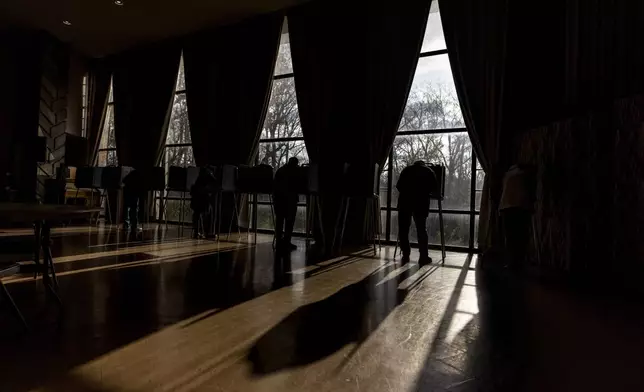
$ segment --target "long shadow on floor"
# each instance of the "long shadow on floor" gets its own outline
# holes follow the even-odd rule
[[[309,275],[294,276],[291,272],[291,261],[288,257],[277,264],[270,244],[259,244],[254,247],[217,252],[209,255],[198,254],[171,262],[144,264],[130,268],[113,268],[59,276],[61,296],[65,305],[65,310],[57,326],[59,313],[53,307],[45,308],[46,313],[39,315],[46,301],[40,281],[28,281],[9,285],[9,290],[34,329],[20,339],[15,338],[15,324],[0,311],[0,391],[20,392],[39,387],[53,388],[59,385],[74,385],[70,390],[92,390],[101,386],[91,385],[81,386],[82,380],[74,380],[70,370],[112,351],[125,346],[177,322],[202,314],[204,318],[300,280],[306,279]],[[309,265],[301,250],[291,255],[301,265]],[[319,274],[340,265],[333,264],[316,270]],[[123,260],[130,261],[129,257],[113,259],[116,267]]]
[[[134,342],[165,327],[204,312],[226,309],[270,291],[270,286],[258,289],[252,286],[256,269],[270,270],[273,255],[269,244],[254,248],[233,250],[187,258],[176,262],[144,265],[132,268],[101,270],[63,276],[59,277],[61,295],[65,308],[62,318],[53,306],[45,307],[44,291],[39,281],[29,281],[9,285],[9,290],[32,326],[32,331],[17,339],[13,321],[0,312],[0,369],[0,391],[27,391],[39,386],[56,386],[61,378],[66,378],[70,370],[104,354]],[[87,386],[75,390],[92,390]]]
[[[360,281],[345,287],[334,294],[322,300],[299,308],[262,336],[250,350],[248,358],[252,365],[254,373],[258,375],[275,372],[288,368],[303,366],[314,362],[331,355],[349,343],[357,343],[358,348],[369,336],[403,300],[406,292],[398,288],[401,282],[408,278],[413,271],[412,267],[400,270],[398,274],[383,281],[396,267],[389,263]]]
[[[453,336],[448,339],[449,331],[458,312],[457,307],[464,288],[468,272],[474,272],[470,267],[471,255],[463,267],[442,318],[435,338],[431,346],[414,390],[420,392],[437,390],[454,392],[477,391],[514,391],[521,390],[522,369],[527,365],[526,358],[528,354],[520,338],[526,332],[525,316],[520,305],[522,291],[501,271],[482,270],[479,265],[475,272],[476,298],[479,312]]]

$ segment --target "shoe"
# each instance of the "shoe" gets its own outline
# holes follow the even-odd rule
[[[433,261],[431,257],[427,256],[423,256],[419,258],[419,262],[418,263],[420,267],[431,264]]]
[[[403,266],[409,263],[410,261],[410,256],[408,255],[403,255],[401,258],[400,262],[402,266]]]

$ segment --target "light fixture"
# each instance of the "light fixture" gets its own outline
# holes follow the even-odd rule
[[[62,23],[67,26],[71,26],[73,24],[68,20],[63,20],[63,22]]]
[[[124,4],[124,0],[114,0],[114,4],[118,6],[123,6]]]

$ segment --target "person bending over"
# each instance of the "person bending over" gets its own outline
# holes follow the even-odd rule
[[[134,233],[139,230],[139,213],[142,206],[145,195],[144,182],[141,171],[134,169],[123,179],[124,189],[124,203],[126,211],[125,222],[125,229]]]
[[[195,182],[191,187],[190,192],[191,197],[190,206],[192,210],[192,238],[196,239],[201,238],[206,238],[207,234],[211,232],[214,228],[210,227],[210,221],[207,216],[208,211],[212,204],[216,179],[215,171],[211,167],[205,166],[200,168],[198,177]]]
[[[410,261],[410,254],[409,233],[412,217],[415,224],[418,236],[419,252],[420,253],[419,262],[420,266],[432,263],[432,259],[428,256],[428,236],[426,228],[426,221],[429,214],[430,200],[430,195],[434,192],[438,192],[438,183],[434,171],[422,161],[417,161],[412,165],[405,168],[402,172],[396,185],[399,194],[398,203],[398,212],[399,238],[402,255],[401,263],[404,265]]]

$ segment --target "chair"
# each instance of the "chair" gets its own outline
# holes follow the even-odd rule
[[[101,185],[101,179],[103,171],[103,168],[97,167],[78,167],[76,170],[76,174],[74,182],[76,189],[76,194],[74,198],[76,200],[81,189],[85,189],[90,190],[93,198],[94,192],[98,192],[101,199],[105,199],[107,211],[108,211],[107,215],[110,216],[110,209],[109,200],[99,189]],[[96,222],[98,224],[100,216],[100,212],[97,213]],[[90,225],[91,223],[92,217],[90,217]]]

